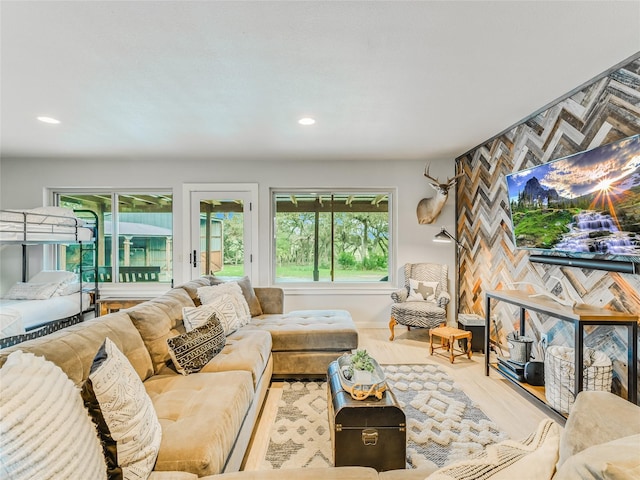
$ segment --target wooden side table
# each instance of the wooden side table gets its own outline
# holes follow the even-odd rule
[[[430,340],[430,352],[432,356],[435,350],[443,349],[447,351],[451,363],[453,363],[456,356],[467,355],[470,360],[472,356],[472,351],[471,347],[472,341],[472,332],[463,330],[457,328],[446,326],[443,322],[440,327],[433,328],[429,330]],[[462,339],[467,339],[466,346],[466,351],[460,351],[461,353],[455,353],[455,346],[456,340],[460,340]],[[441,338],[441,346],[434,348],[433,339],[434,336]],[[442,353],[436,352],[438,354]]]
[[[129,308],[151,299],[152,297],[106,297],[98,299],[99,311],[99,316],[107,315],[107,314],[119,311],[119,310]]]

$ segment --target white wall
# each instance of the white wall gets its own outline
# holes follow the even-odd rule
[[[450,232],[455,233],[455,214],[453,190],[442,213],[433,225],[418,225],[415,210],[419,200],[435,193],[423,176],[424,161],[320,161],[315,162],[267,161],[162,160],[158,161],[102,158],[89,160],[49,159],[1,159],[0,164],[0,208],[31,208],[42,205],[46,188],[55,187],[155,188],[172,190],[174,195],[174,280],[176,284],[183,282],[183,262],[188,260],[188,245],[183,245],[182,228],[188,228],[188,219],[183,219],[183,183],[258,183],[259,242],[257,254],[259,263],[259,278],[252,280],[255,285],[266,286],[270,284],[269,261],[271,249],[269,234],[270,216],[269,188],[308,187],[375,187],[397,188],[397,233],[396,284],[402,283],[402,265],[407,262],[429,261],[449,264],[450,277],[449,287],[455,304],[455,250],[453,245],[432,243],[432,238],[444,225]],[[312,289],[286,288],[286,309],[329,308],[342,308],[350,310],[356,322],[362,326],[387,326],[392,288],[352,289],[324,288],[319,286]],[[3,292],[19,278],[19,248],[4,246],[0,254],[0,286]],[[451,158],[430,165],[430,174],[441,179],[454,176],[454,163]],[[448,312],[451,320],[456,305],[452,305]]]

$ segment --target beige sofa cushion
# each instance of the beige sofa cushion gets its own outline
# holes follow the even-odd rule
[[[630,402],[612,393],[601,391],[583,391],[578,394],[570,415],[565,425],[564,433],[561,438],[559,462],[557,466],[558,470],[568,458],[592,446],[604,443],[634,434],[640,434],[640,411],[638,407]]]
[[[204,286],[209,286],[210,284],[209,280],[205,278],[198,278],[177,286],[174,288],[181,288],[185,290],[193,301],[195,306],[199,306],[201,304],[197,294],[197,289]]]
[[[225,462],[231,451],[245,416],[251,405],[254,395],[254,391],[251,373],[246,371],[230,371],[232,372],[200,373],[186,376],[178,375],[156,375],[143,383],[152,401],[161,425],[163,434],[155,470],[183,471],[193,473],[201,476],[223,472]]]
[[[151,357],[155,374],[159,372],[170,360],[170,355],[166,339],[185,333],[182,317],[182,307],[194,307],[193,302],[186,291],[181,288],[175,288],[160,296],[124,311],[129,315],[133,323],[138,330]]]
[[[213,372],[237,370],[241,370],[250,372],[252,376],[254,390],[261,379],[271,354],[271,346],[272,348],[271,336],[268,332],[258,331],[249,331],[242,329],[232,334],[227,337],[226,344],[222,351],[203,367],[202,372]]]
[[[253,318],[246,329],[263,330],[271,332],[273,345],[272,352],[293,351],[343,351],[357,348],[358,342],[357,330],[349,312],[345,310],[301,310],[279,315],[263,315]]]
[[[162,295],[151,299],[149,302],[157,305],[164,310],[171,320],[172,324],[172,327],[182,323],[182,309],[185,307],[194,307],[195,305],[188,292],[181,288],[173,288]]]
[[[4,363],[3,357],[18,349],[44,357],[59,366],[79,388],[88,377],[93,360],[96,353],[107,336],[116,344],[119,350],[125,354],[142,380],[148,379],[153,373],[153,368],[149,354],[140,335],[127,314],[121,311],[74,325],[46,336],[31,340],[0,351],[0,366]]]
[[[603,444],[592,446],[569,458],[555,475],[553,480],[571,480],[575,479],[586,480],[597,480],[601,479],[616,480],[637,480],[640,476],[640,434],[617,439]]]

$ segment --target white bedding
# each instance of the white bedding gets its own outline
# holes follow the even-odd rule
[[[27,330],[39,326],[48,322],[72,316],[80,312],[80,291],[74,294],[62,296],[57,296],[44,300],[16,300],[0,299],[0,323],[3,327],[3,331],[0,334],[0,338],[23,333]],[[90,304],[90,294],[83,293],[82,302],[83,310],[89,308]]]
[[[56,207],[40,207],[35,209],[22,211],[0,211],[0,241],[29,241],[36,242],[69,241],[87,241],[93,239],[93,229],[84,227],[84,221],[76,217],[72,210]]]

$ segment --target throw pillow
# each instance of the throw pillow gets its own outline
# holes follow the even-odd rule
[[[258,316],[263,314],[262,308],[259,300],[255,293],[255,291],[248,276],[245,276],[237,282],[241,289],[249,308],[251,316],[252,317]]]
[[[91,367],[89,376],[82,389],[82,396],[102,438],[104,451],[110,478],[137,479],[148,478],[152,471],[157,457],[162,435],[161,427],[151,400],[146,391],[140,378],[126,357],[111,340],[107,337],[97,353]]]
[[[640,478],[640,433],[590,447],[568,458],[557,472],[553,480],[565,480],[578,479],[585,480],[597,480],[601,479],[618,480],[631,480]]]
[[[440,469],[428,476],[425,480],[483,480],[487,479],[496,480],[540,480],[551,479],[555,471],[555,465],[558,459],[559,443],[561,430],[560,426],[551,420],[545,418],[538,426],[535,432],[521,442],[509,440],[490,445],[476,457],[451,464]]]
[[[3,298],[15,300],[45,300],[51,298],[56,292],[58,288],[58,283],[28,283],[18,282],[12,286]]]
[[[168,339],[169,352],[175,367],[178,372],[184,375],[198,372],[216,355],[222,350],[226,342],[226,338],[224,330],[220,322],[214,312],[206,323],[188,332]]]
[[[222,325],[224,331],[227,336],[233,333],[240,327],[240,323],[235,303],[230,295],[224,294],[210,300],[211,303],[204,304],[198,307],[183,307],[183,320],[186,330],[189,331],[207,322],[214,313]]]
[[[247,303],[240,287],[237,282],[225,282],[227,283],[198,288],[198,295],[203,305],[204,304],[208,304],[213,302],[218,296],[225,294],[229,295],[235,307],[239,323],[239,328],[249,323],[251,319],[251,314]]]
[[[10,354],[0,370],[0,440],[0,478],[10,478],[14,480],[31,479],[77,479],[82,478],[107,479],[107,469],[96,429],[84,406],[78,389],[59,367],[42,357],[18,350]]]
[[[424,301],[435,302],[436,296],[436,291],[438,287],[438,282],[429,282],[410,279],[409,282],[409,293],[407,301]]]

